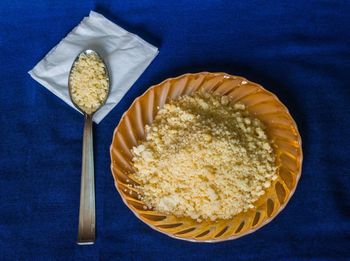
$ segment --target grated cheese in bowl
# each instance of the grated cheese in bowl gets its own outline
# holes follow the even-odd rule
[[[262,122],[250,115],[243,104],[238,103],[232,104],[227,96],[221,97],[202,92],[198,92],[190,96],[183,96],[166,104],[158,112],[151,126],[146,126],[146,140],[133,149],[133,165],[136,171],[132,177],[141,184],[137,187],[140,191],[139,197],[149,208],[153,208],[161,213],[172,214],[182,217],[189,217],[198,221],[206,220],[229,219],[242,212],[254,208],[254,204],[277,177],[275,159],[272,147],[265,132]]]

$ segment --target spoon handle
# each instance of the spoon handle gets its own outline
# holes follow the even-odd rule
[[[95,195],[94,172],[93,140],[92,121],[92,115],[85,114],[85,118],[83,140],[82,163],[81,187],[80,200],[79,220],[78,237],[78,241],[77,243],[81,245],[86,244],[93,244],[95,240]]]

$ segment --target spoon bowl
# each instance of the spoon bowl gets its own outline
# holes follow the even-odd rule
[[[87,49],[78,54],[73,63],[70,70],[68,82],[68,86],[70,98],[73,104],[81,113],[86,114],[90,114],[92,115],[102,107],[105,103],[108,98],[110,89],[110,80],[108,68],[106,64],[102,58],[97,51],[91,49]],[[93,110],[95,111],[89,112],[88,112],[78,104],[75,101],[74,96],[72,93],[72,86],[71,79],[72,73],[73,73],[77,63],[82,55],[89,56],[89,55],[93,55],[97,57],[100,61],[100,62],[104,64],[104,73],[105,73],[108,84],[107,92],[104,98],[98,107]]]

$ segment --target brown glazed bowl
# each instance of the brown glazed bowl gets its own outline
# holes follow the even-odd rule
[[[235,239],[255,231],[271,221],[285,207],[295,190],[301,174],[302,160],[302,152],[301,139],[295,122],[289,113],[288,109],[283,105],[275,95],[266,90],[261,86],[244,78],[223,73],[215,73],[201,72],[203,73],[187,74],[166,80],[159,84],[151,87],[142,95],[135,100],[131,106],[124,114],[114,132],[112,143],[110,147],[111,165],[111,170],[115,181],[115,185],[124,202],[137,217],[152,228],[169,236],[180,239],[196,242],[214,242]],[[129,186],[138,183],[129,177],[129,173],[133,173],[131,148],[145,138],[144,125],[151,124],[158,110],[163,107],[164,103],[171,99],[176,99],[180,96],[189,94],[200,89],[219,95],[227,95],[235,102],[245,103],[247,109],[265,124],[268,137],[274,141],[274,151],[279,168],[278,177],[267,190],[265,194],[255,202],[256,208],[239,214],[228,220],[206,221],[199,223],[193,219],[171,215],[165,215],[153,210],[144,210],[144,205],[137,197],[137,190]]]

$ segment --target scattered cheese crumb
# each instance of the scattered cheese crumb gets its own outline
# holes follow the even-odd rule
[[[162,213],[191,217],[196,220],[207,220],[228,219],[241,212],[254,208],[254,203],[265,191],[271,184],[276,175],[275,159],[272,148],[265,133],[263,124],[249,114],[244,105],[239,103],[231,104],[227,96],[219,97],[205,93],[197,93],[191,96],[182,96],[179,100],[171,101],[158,111],[152,126],[146,126],[146,140],[132,150],[133,154],[133,164],[136,171],[132,176],[142,185],[138,186],[142,194],[142,200],[149,208],[153,208]]]

